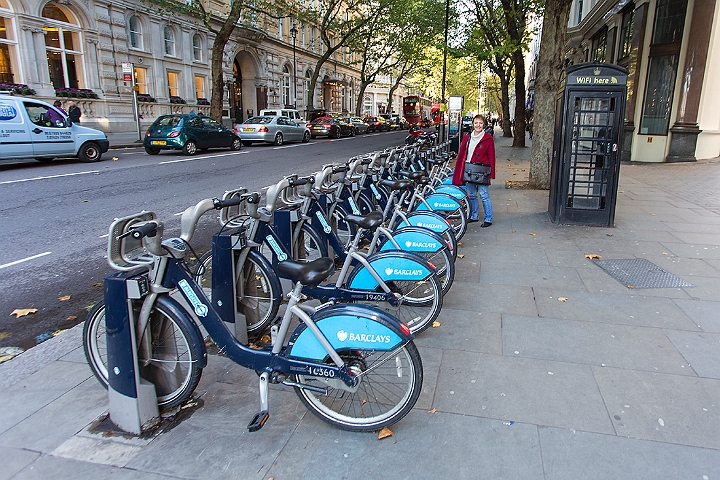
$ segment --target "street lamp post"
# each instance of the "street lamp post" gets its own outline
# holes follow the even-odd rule
[[[296,109],[297,107],[297,87],[296,74],[297,70],[296,59],[296,39],[298,31],[293,21],[293,23],[289,32],[292,39],[293,51],[293,101]]]

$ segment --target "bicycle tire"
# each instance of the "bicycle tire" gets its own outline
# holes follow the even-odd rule
[[[453,254],[447,249],[443,249],[436,252],[415,252],[423,257],[436,268],[436,275],[440,283],[443,297],[448,292],[454,280],[455,270]]]
[[[152,309],[148,323],[138,345],[150,342],[151,348],[150,356],[144,355],[145,349],[139,347],[138,360],[140,376],[154,384],[159,408],[166,409],[182,404],[196,388],[202,373],[199,363],[203,355],[201,348],[192,342],[186,320],[176,316],[173,311],[157,301]],[[93,307],[84,326],[83,345],[88,362],[93,373],[104,387],[108,388],[108,377],[106,348],[98,341],[105,326],[105,304],[101,300]]]
[[[423,381],[423,371],[421,359],[415,344],[411,341],[392,352],[385,352],[370,350],[338,351],[350,370],[354,370],[362,375],[358,386],[352,390],[344,388],[332,388],[325,379],[295,374],[296,383],[317,386],[328,389],[325,394],[295,386],[295,391],[301,401],[311,412],[324,421],[343,430],[356,431],[376,431],[396,423],[411,411],[419,396]]]
[[[293,231],[293,239],[297,239],[293,243],[293,256],[294,260],[308,262],[315,260],[321,257],[328,257],[328,251],[327,242],[309,223],[303,222],[300,227],[300,232]],[[296,227],[301,224],[296,224]]]
[[[248,335],[256,335],[264,331],[272,322],[276,318],[279,307],[279,303],[275,300],[278,294],[274,290],[274,283],[270,278],[269,267],[256,258],[251,252],[246,258],[242,268],[236,268],[236,300],[237,308],[245,315]],[[202,287],[207,297],[212,299],[212,251],[207,251],[200,259],[194,274],[195,282]],[[241,283],[240,275],[246,274]],[[254,274],[256,282],[250,282]]]

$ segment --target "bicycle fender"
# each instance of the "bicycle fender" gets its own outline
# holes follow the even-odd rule
[[[271,286],[274,292],[278,292],[274,299],[275,302],[282,303],[282,290],[281,283],[277,274],[277,272],[272,266],[269,260],[256,250],[250,250],[247,257],[251,257],[264,268],[272,285]]]
[[[465,190],[457,186],[453,185],[441,185],[436,188],[436,192],[450,195],[456,199],[461,200],[467,197],[467,194]]]
[[[398,225],[398,228],[409,226],[423,227],[437,233],[443,233],[451,228],[450,224],[442,217],[438,214],[426,210],[422,211],[410,212],[406,214],[408,220],[407,222],[403,221]]]
[[[372,306],[347,304],[323,308],[311,316],[313,320],[335,351],[361,350],[390,351],[413,338],[406,326],[404,330],[401,323],[397,319],[381,309]],[[324,360],[328,354],[311,330],[302,322],[293,333],[287,347],[288,355],[292,357],[320,361]]]
[[[444,239],[434,232],[428,229],[420,227],[403,227],[392,232],[392,236],[401,247],[402,251],[419,252],[437,252],[449,247]],[[394,244],[387,238],[378,250],[383,251],[395,250]]]
[[[434,270],[424,258],[411,252],[395,251],[388,251],[371,255],[367,259],[370,265],[384,282],[393,281],[422,281],[434,274]],[[348,288],[374,291],[379,287],[379,283],[363,264],[358,264],[351,273],[348,280]]]
[[[156,302],[161,304],[174,313],[178,320],[182,322],[189,332],[190,340],[200,347],[201,351],[201,356],[198,367],[203,368],[207,365],[207,353],[204,339],[198,326],[187,311],[179,302],[168,295],[161,295],[156,300]]]
[[[453,196],[442,193],[434,193],[425,198],[427,203],[433,211],[454,211],[461,208],[461,204]],[[428,210],[428,206],[424,203],[420,203],[415,210],[421,211],[424,210]]]

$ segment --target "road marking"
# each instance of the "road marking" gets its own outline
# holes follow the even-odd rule
[[[21,263],[38,258],[48,255],[52,253],[52,252],[47,251],[49,252],[46,252],[29,257],[2,265],[0,265],[0,269],[1,269]]]
[[[279,149],[292,148],[298,147],[305,146],[309,145],[309,143],[299,143],[301,144],[287,145],[276,147],[272,148],[275,150]]]
[[[105,238],[109,237],[109,234],[105,234],[98,237],[99,238]]]
[[[211,155],[196,157],[182,159],[174,160],[169,161],[159,162],[159,165],[177,163],[184,162],[214,158],[227,156],[231,155],[242,154],[246,154],[250,152],[244,151],[242,152],[236,152],[220,154],[215,155]]]
[[[6,181],[0,182],[0,184],[8,184],[24,182],[37,180],[57,178],[64,177],[81,175],[88,174],[99,174],[101,171],[95,170],[96,171],[77,172],[75,173],[61,174],[49,176],[42,176],[30,178],[15,180]]]

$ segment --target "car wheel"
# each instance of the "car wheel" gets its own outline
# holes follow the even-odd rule
[[[88,142],[82,145],[78,153],[78,157],[80,161],[88,163],[91,162],[96,162],[100,160],[102,153],[100,148],[98,144],[94,142]]]
[[[55,157],[36,157],[35,159],[40,162],[43,163],[47,163],[51,162],[54,158]]]
[[[337,130],[331,130],[328,135],[329,138],[339,138],[339,131]]]
[[[279,146],[283,144],[283,137],[282,133],[278,132],[275,137],[273,144],[277,146]]]
[[[159,148],[144,147],[147,154],[151,155],[155,155],[159,154],[160,150]]]
[[[240,150],[243,142],[242,142],[240,138],[236,137],[234,137],[230,146],[231,150],[235,151]]]
[[[251,146],[253,142],[251,141],[242,141],[242,144],[247,147]]]
[[[183,151],[185,155],[187,155],[191,156],[196,154],[198,149],[196,142],[192,140],[188,140],[185,144],[183,148]]]
[[[310,133],[306,131],[303,136],[302,142],[304,143],[308,143],[311,137]]]
[[[355,137],[356,133],[355,129],[352,129],[350,132],[350,136],[353,137]]]

